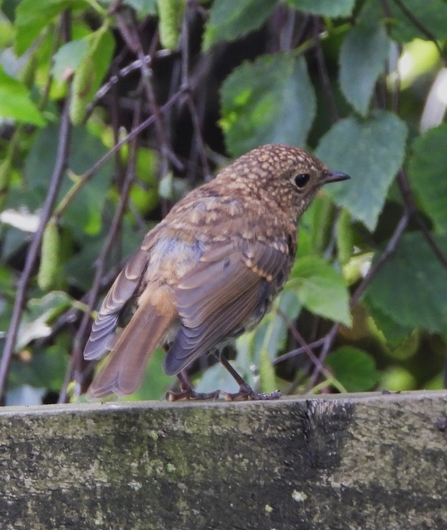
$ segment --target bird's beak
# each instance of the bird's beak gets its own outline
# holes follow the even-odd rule
[[[344,173],[331,171],[329,172],[328,172],[325,178],[324,183],[330,183],[342,181],[350,179],[351,177]]]

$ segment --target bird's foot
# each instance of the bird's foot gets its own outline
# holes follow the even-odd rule
[[[200,393],[196,392],[193,388],[188,388],[178,392],[168,391],[166,395],[167,400],[171,402],[182,400],[202,400],[217,399],[220,394],[219,390],[213,392],[205,393]]]
[[[279,399],[282,395],[281,391],[277,390],[273,392],[269,393],[262,393],[256,392],[247,384],[245,383],[240,386],[239,392],[234,393],[222,392],[220,393],[224,395],[226,401],[235,401],[258,400],[272,400]]]

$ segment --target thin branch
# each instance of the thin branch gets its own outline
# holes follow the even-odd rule
[[[185,12],[183,23],[181,39],[182,45],[182,83],[181,87],[186,93],[188,106],[194,131],[194,135],[197,146],[197,150],[203,167],[205,181],[209,180],[211,176],[211,172],[206,154],[205,144],[202,133],[201,126],[196,106],[192,94],[189,73],[190,68],[189,57],[189,43],[188,8]]]
[[[75,184],[68,192],[56,209],[55,213],[58,217],[64,212],[80,190],[98,171],[102,166],[120,150],[123,145],[130,142],[143,131],[154,123],[155,117],[152,115],[144,121],[113,147],[88,170],[83,174]],[[174,106],[183,94],[183,92],[178,92],[164,105],[159,109],[162,114]]]
[[[147,63],[145,59],[146,55],[143,49],[132,13],[132,23],[130,28],[126,20],[119,10],[115,14],[121,34],[130,50],[136,53],[141,63],[141,73],[143,86],[146,92],[146,96],[152,110],[156,122],[154,122],[156,135],[160,146],[161,156],[161,165],[160,172],[163,177],[168,171],[168,159],[179,169],[183,169],[183,166],[175,154],[170,144],[168,135],[166,132],[165,127],[152,83],[152,70]],[[155,40],[153,53],[148,54],[152,56],[155,52]]]
[[[438,40],[434,34],[426,28],[424,24],[422,24],[401,0],[394,0],[394,2],[415,27],[435,45],[441,58],[445,65],[447,65],[447,58],[443,50],[439,44]]]
[[[437,258],[441,263],[447,270],[447,258],[437,243],[432,234],[427,227],[418,210],[415,203],[409,180],[403,169],[400,169],[397,180],[399,188],[405,204],[421,231],[429,245],[432,249]]]
[[[318,73],[322,83],[323,92],[328,106],[330,116],[331,124],[335,124],[339,120],[339,116],[333,93],[331,84],[327,69],[319,35],[319,29],[318,27],[319,19],[316,18],[314,24],[313,32],[314,30],[315,54],[316,56]]]
[[[323,345],[327,337],[322,337],[322,338],[290,351],[278,357],[272,361],[272,364],[275,365],[306,352],[310,349],[311,351]]]
[[[376,261],[374,262],[366,275],[351,297],[350,304],[351,308],[358,302],[373,279],[377,274],[387,260],[396,250],[399,242],[409,222],[410,214],[406,211],[399,222],[394,232],[385,249]],[[336,322],[326,336],[319,356],[320,363],[323,364],[337,335],[342,324]],[[320,373],[319,366],[315,367],[306,391],[307,392],[315,385]]]
[[[39,221],[39,226],[32,239],[27,254],[24,268],[18,283],[16,299],[14,305],[13,312],[0,364],[0,399],[4,398],[11,359],[14,352],[19,328],[25,303],[27,287],[39,254],[43,234],[57,196],[67,164],[69,153],[70,136],[71,128],[69,114],[70,98],[67,98],[62,112],[59,138],[54,169],[49,184],[48,191]],[[69,13],[65,12],[62,16],[64,23],[66,41],[70,22]]]
[[[83,348],[90,321],[91,312],[95,304],[101,285],[101,281],[105,271],[105,266],[107,257],[112,247],[116,242],[116,236],[121,224],[122,219],[127,203],[131,185],[134,179],[138,141],[136,136],[130,145],[129,160],[126,174],[120,194],[120,200],[109,230],[106,241],[96,262],[96,271],[88,302],[88,308],[82,318],[81,323],[74,338],[72,355],[61,392],[59,398],[59,403],[63,403],[67,401],[67,387],[73,377],[81,374],[82,356]],[[136,112],[135,117],[135,127],[140,117],[140,112]],[[82,386],[82,381],[77,382]]]
[[[301,346],[305,352],[314,364],[316,366],[324,373],[325,369],[318,358],[315,355],[311,347],[307,344],[305,340],[291,320],[287,316],[283,311],[278,308],[277,312],[286,324],[295,339]]]

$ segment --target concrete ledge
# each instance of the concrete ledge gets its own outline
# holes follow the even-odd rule
[[[191,529],[410,530],[447,529],[447,391],[385,395],[352,395],[313,399],[299,398],[260,403],[189,403],[171,404],[160,402],[4,408],[0,413],[0,527],[18,529]]]

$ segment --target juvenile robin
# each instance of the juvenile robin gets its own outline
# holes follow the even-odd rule
[[[195,189],[178,202],[161,222],[147,234],[140,248],[130,259],[106,295],[85,348],[84,357],[88,360],[99,360],[110,350],[108,363],[95,377],[89,391],[90,395],[99,398],[111,393],[125,395],[134,392],[140,384],[148,359],[158,345],[162,345],[167,351],[163,368],[167,374],[179,376],[182,391],[170,398],[205,398],[217,396],[219,391],[209,394],[197,394],[188,383],[184,369],[204,353],[217,352],[222,346],[258,324],[287,279],[295,259],[297,221],[323,184],[349,179],[347,175],[329,170],[321,161],[299,148],[282,145],[265,145],[249,152],[219,172],[215,179]],[[251,389],[222,356],[221,361],[240,385],[240,392],[226,396],[230,399],[272,399],[280,394],[258,394]],[[129,310],[134,314],[119,335],[115,334],[121,315]]]

